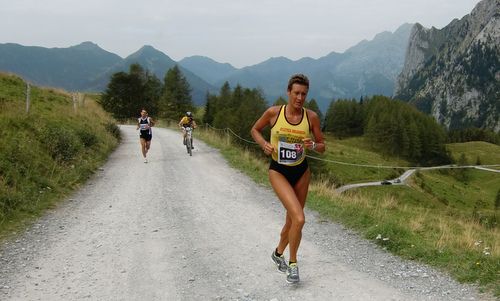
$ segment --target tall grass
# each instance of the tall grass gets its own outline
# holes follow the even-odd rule
[[[445,208],[428,208],[407,202],[402,198],[389,193],[382,196],[378,199],[372,197],[370,191],[381,189],[411,190],[411,187],[398,187],[390,188],[382,187],[365,189],[364,193],[349,193],[345,195],[339,195],[322,184],[312,183],[311,188],[311,195],[308,201],[308,206],[331,218],[357,230],[367,238],[373,240],[386,249],[402,257],[427,263],[446,271],[461,281],[478,283],[488,290],[492,290],[496,295],[500,295],[498,278],[500,254],[500,235],[498,227],[492,228],[481,225],[478,221],[471,218],[457,218],[457,214]],[[377,237],[387,238],[385,240],[376,239]]]

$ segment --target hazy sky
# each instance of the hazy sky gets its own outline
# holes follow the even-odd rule
[[[17,43],[28,46],[59,47],[69,47],[85,41],[92,41],[104,49],[125,57],[136,51],[144,45],[151,45],[177,61],[187,56],[198,55],[207,56],[219,62],[229,63],[238,68],[259,63],[271,57],[284,56],[294,60],[304,57],[320,58],[333,51],[342,52],[364,39],[371,40],[378,33],[385,31],[395,31],[401,24],[418,22],[427,27],[442,28],[456,18],[460,18],[469,13],[480,0],[301,0],[146,0],[0,0],[0,43]]]

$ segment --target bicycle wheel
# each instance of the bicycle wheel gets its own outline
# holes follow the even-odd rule
[[[187,152],[191,157],[192,155],[191,140],[192,139],[187,138],[189,139],[186,139],[186,144]]]

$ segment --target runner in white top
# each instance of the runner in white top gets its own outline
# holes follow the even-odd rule
[[[135,129],[140,130],[140,137],[141,149],[144,160],[144,164],[148,162],[147,158],[147,154],[150,148],[152,136],[152,131],[151,127],[153,127],[154,123],[152,119],[148,115],[147,111],[143,108],[141,111],[141,116],[142,117],[138,118],[137,128]]]

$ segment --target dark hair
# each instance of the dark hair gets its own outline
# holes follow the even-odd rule
[[[307,86],[305,87],[309,88],[309,79],[303,74],[295,74],[291,76],[288,82],[288,86],[286,90],[291,91],[293,84],[297,84]]]

